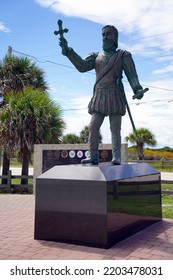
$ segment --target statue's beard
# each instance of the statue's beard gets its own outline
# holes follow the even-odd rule
[[[116,43],[112,40],[107,39],[103,40],[103,50],[108,52],[109,51],[115,50],[116,49],[115,44]]]

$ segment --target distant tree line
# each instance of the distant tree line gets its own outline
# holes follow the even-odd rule
[[[82,143],[86,144],[89,143],[89,125],[86,125],[81,131],[79,136],[75,134],[71,133],[67,134],[62,137],[62,143],[67,144],[71,144]],[[99,132],[99,143],[102,143],[102,137],[103,139],[101,132]]]
[[[154,151],[168,152],[173,152],[173,148],[169,147],[170,146],[166,146],[162,148],[156,148],[158,149],[154,148],[156,149],[150,149]],[[148,147],[148,149],[149,149],[149,148]]]

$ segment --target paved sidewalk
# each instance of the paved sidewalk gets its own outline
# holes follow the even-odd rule
[[[161,180],[164,181],[162,180],[171,181],[173,182],[173,172],[161,172]]]
[[[34,195],[17,195],[5,194],[7,195],[0,194],[0,259],[5,260],[11,260],[9,259],[20,260],[24,259],[28,260],[88,260],[147,260],[151,259],[160,260],[160,259],[173,260],[173,220],[169,219],[164,220],[155,224],[125,240],[119,243],[107,250],[103,249],[81,246],[48,241],[44,241],[34,240],[33,236],[34,230],[34,209],[35,199]]]

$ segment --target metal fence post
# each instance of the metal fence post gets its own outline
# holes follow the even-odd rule
[[[164,158],[161,159],[162,166],[163,170],[165,166],[165,162]]]

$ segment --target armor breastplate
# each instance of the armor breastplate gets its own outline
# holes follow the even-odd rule
[[[112,62],[111,61],[115,59],[115,54],[111,56],[106,56],[102,53],[99,53],[96,59],[95,64],[96,78],[97,78],[108,64]],[[115,86],[117,77],[117,75],[116,71],[115,66],[112,66],[106,74],[106,75],[103,76],[99,82],[98,81],[97,87],[98,89],[98,87]]]

